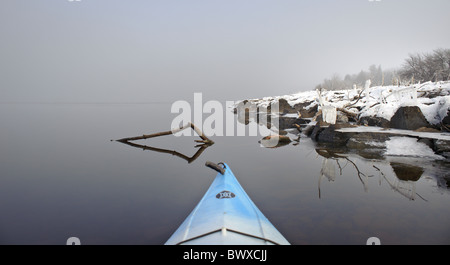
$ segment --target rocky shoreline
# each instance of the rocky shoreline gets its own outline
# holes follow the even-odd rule
[[[396,86],[370,87],[350,90],[328,91],[312,91],[302,92],[297,94],[259,99],[244,100],[235,105],[234,111],[240,122],[247,124],[253,121],[283,135],[290,134],[312,138],[317,144],[339,149],[355,150],[369,157],[382,155],[389,141],[397,137],[406,137],[416,139],[418,145],[430,148],[437,156],[450,160],[450,82],[427,83],[401,87]],[[265,124],[261,124],[261,116],[269,113],[279,118],[278,128],[274,128],[270,120]],[[278,110],[274,115],[273,108]],[[416,154],[407,154],[413,156]]]

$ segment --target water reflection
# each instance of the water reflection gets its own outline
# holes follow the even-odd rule
[[[195,161],[207,148],[211,146],[211,144],[202,144],[195,146],[195,148],[199,148],[196,153],[192,156],[190,157],[174,150],[165,149],[159,148],[143,145],[138,144],[128,141],[117,141],[124,144],[137,148],[148,151],[154,151],[154,152],[170,154],[174,156],[176,156],[187,161],[189,164]]]
[[[404,197],[410,200],[414,200],[418,197],[425,201],[428,201],[416,192],[416,183],[421,177],[424,172],[424,169],[418,166],[403,163],[391,162],[390,164],[396,177],[394,180],[390,180],[379,168],[374,165],[372,166],[379,171],[382,177],[391,188],[394,191],[398,193]]]
[[[399,180],[404,181],[408,181],[415,182],[419,180],[424,172],[424,168],[415,165],[407,164],[396,162],[390,162],[390,164],[395,174]]]
[[[378,236],[384,244],[449,244],[450,162],[393,157],[365,159],[360,153],[319,147],[309,138],[304,137],[296,147],[293,143],[273,150],[260,147],[257,137],[218,137],[214,148],[193,149],[195,136],[184,138],[165,137],[155,140],[135,141],[135,146],[118,144],[107,140],[125,136],[134,131],[147,131],[153,128],[165,128],[172,117],[162,111],[160,105],[92,106],[65,105],[57,106],[25,105],[21,106],[1,106],[0,117],[6,137],[1,138],[0,166],[2,170],[2,184],[0,188],[0,208],[3,214],[0,223],[0,242],[16,244],[64,244],[69,235],[78,237],[87,244],[163,244],[186,216],[186,210],[196,204],[212,180],[205,176],[205,167],[195,164],[206,157],[210,160],[224,160],[233,166],[238,177],[249,193],[275,225],[294,244],[362,244],[371,236]],[[403,179],[396,163],[422,168],[423,173],[417,181]],[[354,165],[343,157],[352,161],[367,178],[369,193],[365,194]],[[416,196],[412,202],[397,191],[414,190],[413,182],[416,187]],[[317,198],[318,181],[321,176],[322,199]],[[172,160],[172,150],[184,154],[184,158],[177,156]],[[142,123],[142,112],[152,124]],[[29,130],[40,139],[26,137]],[[195,162],[188,165],[184,161],[196,158]],[[189,177],[183,177],[186,173],[187,166],[189,170]],[[297,135],[287,134],[293,140]]]
[[[123,138],[116,141],[130,146],[145,150],[157,152],[170,154],[186,160],[189,164],[196,160],[206,149],[214,144],[214,141],[210,140],[195,124],[189,122],[183,126],[167,131],[145,135],[133,137]],[[165,149],[142,145],[132,142],[138,140],[143,140],[153,138],[170,135],[175,135],[180,132],[189,129],[189,128],[193,130],[202,140],[195,140],[195,143],[200,143],[194,147],[196,148],[200,148],[194,155],[190,157],[174,150]]]
[[[349,164],[353,166],[362,185],[365,192],[369,191],[368,190],[368,178],[372,177],[363,173],[355,162],[344,154],[340,154],[335,151],[330,149],[316,148],[316,153],[323,157],[321,170],[320,171],[318,188],[319,192],[319,198],[321,198],[321,190],[320,185],[323,179],[328,179],[329,182],[334,182],[336,179],[336,165],[339,169],[339,175],[342,176],[344,168],[348,166]],[[340,164],[344,161],[344,165]]]
[[[337,172],[339,168],[339,176],[343,176],[343,169],[349,166],[352,166],[362,185],[365,192],[369,191],[369,178],[379,176],[378,186],[387,183],[391,190],[412,201],[418,199],[425,201],[429,201],[417,192],[416,187],[419,180],[427,173],[427,178],[432,178],[436,181],[438,189],[443,189],[444,192],[449,191],[449,178],[448,174],[441,174],[448,171],[448,165],[439,161],[432,161],[408,158],[406,157],[385,157],[382,159],[369,159],[350,153],[346,153],[341,150],[331,149],[322,147],[316,149],[316,153],[323,158],[318,181],[319,199],[322,195],[321,184],[325,179],[332,183],[336,181]]]
[[[322,166],[320,174],[318,186],[319,198],[321,198],[321,190],[320,185],[322,181],[325,178],[329,180],[327,181],[334,182],[336,178],[334,161],[338,162],[338,160],[332,159],[324,158],[322,162]]]

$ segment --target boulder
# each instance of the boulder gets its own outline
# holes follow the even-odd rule
[[[358,123],[362,125],[375,126],[379,127],[388,128],[390,127],[390,121],[386,119],[380,117],[372,116],[367,116],[360,118],[360,119]]]
[[[318,105],[316,104],[312,106],[310,105],[314,102],[312,101],[307,101],[309,102],[299,103],[295,104],[294,107],[295,111],[300,114],[302,118],[313,118],[316,114],[318,111]]]
[[[349,119],[347,115],[341,111],[337,111],[337,115],[336,122],[339,123],[344,124],[349,123]]]
[[[319,123],[318,121],[312,130],[307,130],[310,131],[310,136],[312,140],[317,141],[318,136],[325,128],[322,126],[321,125],[322,122],[320,120]]]
[[[280,98],[282,99],[276,100],[270,104],[270,110],[277,106],[280,113],[297,113],[297,111],[290,105],[286,99]]]
[[[276,148],[284,146],[289,144],[293,141],[287,136],[283,135],[272,135],[264,137],[260,142],[259,140],[260,145],[266,148]]]
[[[446,128],[448,131],[450,128],[450,109],[447,111],[447,115],[443,118],[441,122]]]
[[[331,144],[336,145],[345,145],[350,138],[351,138],[354,133],[347,133],[336,131],[336,129],[346,128],[351,127],[353,127],[353,125],[347,124],[337,124],[331,125],[327,127],[323,127],[318,129],[316,129],[321,123],[319,122],[313,132],[312,138],[316,140],[318,142]]]
[[[312,134],[313,132],[316,127],[317,126],[313,125],[309,124],[310,125],[306,125],[302,130],[302,133],[306,135],[308,137],[310,137],[314,139],[312,136]]]
[[[422,112],[418,106],[407,106],[399,108],[391,119],[390,123],[390,127],[392,128],[410,130],[414,130],[418,129],[422,127],[430,127],[430,125],[424,116]]]
[[[433,143],[433,148],[436,153],[446,157],[449,158],[450,158],[450,141],[443,140],[439,140],[435,139]]]
[[[283,130],[291,128],[297,128],[295,125],[295,124],[300,125],[305,125],[309,123],[309,121],[301,118],[289,117],[285,117],[281,116],[280,118],[279,116],[279,127],[282,131]]]
[[[252,119],[253,120],[256,121],[257,115],[257,111],[258,109],[256,104],[247,100],[246,100],[239,102],[235,108],[233,110],[234,114],[238,115],[237,116],[238,121],[242,124],[248,125]]]

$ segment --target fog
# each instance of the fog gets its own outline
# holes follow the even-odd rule
[[[178,100],[193,100],[193,93],[202,91],[204,99],[231,100],[288,94],[312,89],[324,79],[336,73],[342,76],[359,72],[374,63],[386,69],[400,66],[409,53],[428,52],[438,48],[449,48],[450,0],[390,0],[372,1],[364,0],[318,1],[283,0],[232,0],[222,1],[200,0],[179,1],[173,0],[82,0],[78,2],[63,0],[1,0],[0,5],[0,102],[172,102]]]

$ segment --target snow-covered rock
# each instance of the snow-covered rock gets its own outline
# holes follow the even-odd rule
[[[446,158],[436,154],[429,146],[421,142],[418,142],[417,139],[409,137],[391,137],[389,141],[386,142],[386,150],[385,155],[394,156],[410,156],[441,160]]]
[[[338,110],[343,109],[356,114],[359,120],[364,120],[363,117],[372,117],[384,121],[390,121],[399,108],[409,106],[417,106],[421,111],[427,122],[431,125],[438,126],[444,121],[450,124],[450,81],[443,82],[430,82],[408,86],[380,86],[370,87],[363,91],[354,89],[346,90],[323,91],[319,94],[315,91],[307,91],[289,95],[280,96],[249,100],[259,108],[266,108],[282,99],[283,113],[300,113],[310,111],[307,117],[313,117],[316,112],[326,106],[334,107]]]
[[[408,86],[383,86],[367,87],[361,91],[356,89],[331,91],[308,91],[289,95],[248,100],[260,110],[267,109],[274,104],[281,106],[279,116],[282,121],[279,129],[286,129],[295,125],[302,125],[301,131],[307,136],[318,142],[338,147],[344,147],[350,150],[358,150],[366,155],[401,156],[414,156],[423,159],[450,159],[450,153],[450,124],[450,81],[445,82],[430,82]],[[337,113],[347,115],[349,119],[337,118]],[[308,118],[302,116],[307,112]]]
[[[409,130],[415,130],[424,127],[429,127],[430,125],[424,116],[421,110],[418,106],[401,106],[396,112],[391,119],[390,124],[390,128],[402,129]]]

